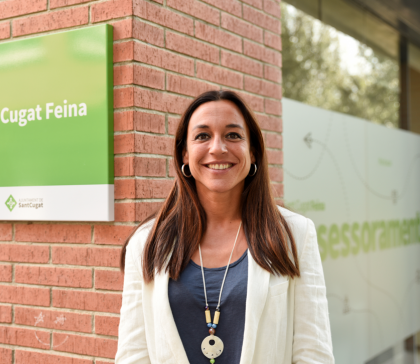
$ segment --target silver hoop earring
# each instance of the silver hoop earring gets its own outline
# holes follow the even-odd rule
[[[256,174],[257,170],[257,166],[254,162],[253,166],[254,164],[254,173],[253,174],[249,174],[249,176],[254,176]]]
[[[192,175],[193,174],[188,175],[185,173],[184,168],[186,166],[184,163],[181,168],[182,173],[186,178],[190,178]]]

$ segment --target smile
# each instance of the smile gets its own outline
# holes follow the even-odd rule
[[[226,163],[228,164],[210,164],[206,165],[208,168],[216,170],[222,170],[230,168],[234,165],[230,163]]]

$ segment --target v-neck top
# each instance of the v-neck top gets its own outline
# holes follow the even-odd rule
[[[188,358],[190,364],[209,364],[210,360],[201,352],[201,345],[203,340],[210,335],[205,318],[205,300],[201,267],[191,260],[177,281],[169,279],[168,291],[169,301],[176,326]],[[217,364],[239,364],[241,356],[244,332],[248,274],[248,259],[247,250],[238,260],[230,264],[223,289],[220,308],[220,316],[215,335],[223,341],[224,347],[223,353],[215,359]],[[211,312],[211,317],[213,322],[215,311],[219,298],[220,290],[226,268],[226,266],[218,268],[204,268],[208,304]]]

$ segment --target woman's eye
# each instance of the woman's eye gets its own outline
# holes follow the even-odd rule
[[[237,133],[232,132],[234,133],[229,133],[227,136],[227,138],[232,139],[242,139],[241,135]]]
[[[208,135],[204,133],[202,133],[198,134],[195,138],[195,140],[206,140],[208,137]]]

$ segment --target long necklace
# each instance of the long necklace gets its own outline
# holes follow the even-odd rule
[[[210,310],[208,305],[207,298],[205,281],[203,265],[202,261],[201,248],[199,244],[199,251],[201,267],[203,281],[205,300],[206,301],[205,312],[207,327],[209,327],[209,331],[210,335],[205,338],[202,342],[201,347],[203,353],[206,357],[210,359],[211,364],[215,363],[215,358],[219,357],[222,353],[224,349],[224,345],[222,340],[219,337],[215,336],[217,326],[219,322],[220,318],[220,307],[221,299],[223,288],[228,270],[232,256],[237,240],[240,230],[242,222],[241,222],[238,230],[229,260],[225,272],[220,291],[218,304],[215,313],[213,323],[212,323]]]

